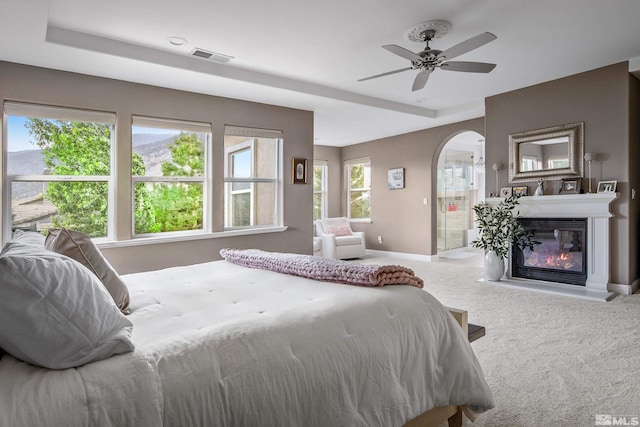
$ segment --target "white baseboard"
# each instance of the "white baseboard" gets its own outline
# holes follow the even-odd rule
[[[431,255],[425,255],[406,253],[393,252],[387,251],[375,250],[367,249],[366,253],[371,255],[389,257],[419,261],[431,262],[434,257]]]
[[[621,295],[630,295],[636,292],[640,289],[640,279],[636,279],[634,282],[629,285],[613,283],[609,283],[607,287],[609,291],[615,292]]]

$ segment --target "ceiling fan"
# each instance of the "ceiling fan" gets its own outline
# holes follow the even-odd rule
[[[412,91],[420,90],[425,86],[432,72],[437,68],[444,70],[480,73],[488,73],[495,68],[496,64],[479,62],[457,61],[449,61],[454,58],[489,43],[497,38],[494,34],[487,32],[477,35],[443,51],[430,48],[429,43],[434,39],[445,35],[451,28],[451,24],[446,21],[429,21],[418,24],[407,31],[407,38],[412,41],[421,42],[426,42],[425,50],[415,53],[395,44],[383,45],[384,49],[411,61],[410,67],[400,69],[360,79],[359,82],[394,74],[410,70],[420,70],[413,83]]]

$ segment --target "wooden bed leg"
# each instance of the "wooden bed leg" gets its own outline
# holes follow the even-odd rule
[[[462,427],[463,416],[462,418],[463,413],[461,408],[458,408],[457,412],[448,419],[448,423],[449,427]]]
[[[459,324],[466,334],[468,330],[468,313],[467,311],[449,307],[447,307],[448,310],[453,316]],[[448,419],[448,423],[449,427],[462,427],[463,419],[463,414],[462,409],[458,406],[457,412]]]

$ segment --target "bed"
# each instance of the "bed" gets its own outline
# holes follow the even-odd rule
[[[126,317],[133,327],[130,338],[136,349],[69,369],[47,369],[24,362],[6,353],[0,360],[0,425],[29,426],[410,426],[434,426],[448,419],[461,424],[462,411],[472,417],[493,407],[493,397],[464,333],[450,312],[425,290],[405,285],[367,287],[322,281],[242,266],[224,260],[121,276],[130,294]]]

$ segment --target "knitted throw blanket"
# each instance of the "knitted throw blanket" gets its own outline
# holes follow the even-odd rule
[[[411,285],[422,289],[424,285],[423,280],[415,275],[411,269],[396,265],[371,265],[299,254],[268,252],[255,249],[240,250],[232,249],[223,249],[219,252],[225,260],[246,267],[263,269],[317,280],[335,282],[360,286],[374,287],[395,284]]]

